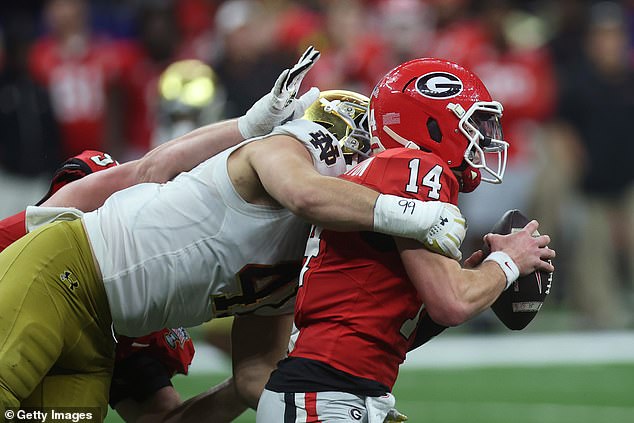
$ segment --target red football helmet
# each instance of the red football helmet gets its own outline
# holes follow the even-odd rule
[[[508,143],[502,140],[502,129],[500,121],[503,109],[500,103],[492,100],[488,91],[480,79],[471,72],[452,62],[430,58],[421,58],[404,63],[387,73],[374,89],[370,101],[370,126],[373,152],[377,153],[388,148],[415,148],[434,153],[446,161],[450,167],[462,173],[461,191],[469,192],[476,188],[480,182],[501,183],[506,166]],[[495,159],[497,163],[490,167],[487,162]]]
[[[107,153],[93,150],[84,150],[83,152],[73,157],[66,160],[54,173],[48,193],[35,205],[39,206],[47,200],[56,192],[64,186],[76,180],[95,172],[107,169],[120,164]]]

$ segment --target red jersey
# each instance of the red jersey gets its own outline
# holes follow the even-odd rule
[[[0,252],[7,248],[11,244],[25,235],[27,234],[25,221],[26,217],[25,211],[21,211],[0,221]]]
[[[391,389],[396,379],[399,366],[404,360],[415,333],[423,304],[414,286],[409,280],[392,237],[369,232],[336,232],[313,227],[307,245],[296,305],[295,323],[300,332],[291,356],[317,360],[349,374],[379,382]],[[405,148],[388,150],[362,162],[341,177],[381,192],[426,201],[441,201],[457,204],[459,184],[449,167],[433,154]]]
[[[34,44],[30,54],[30,69],[34,77],[48,89],[56,116],[60,124],[63,142],[62,147],[62,155],[67,157],[76,154],[86,149],[103,149],[105,137],[107,98],[108,87],[118,77],[121,65],[115,45],[106,40],[96,39],[87,39],[85,46],[74,51],[66,51],[58,41],[53,38],[46,37],[39,40]]]
[[[538,49],[529,50],[525,49],[505,52],[499,52],[492,50],[478,58],[472,67],[473,71],[484,81],[492,95],[504,105],[504,125],[505,139],[512,140],[508,153],[511,161],[532,161],[535,148],[532,144],[540,129],[540,124],[553,116],[556,98],[556,82],[552,61],[547,51]]]

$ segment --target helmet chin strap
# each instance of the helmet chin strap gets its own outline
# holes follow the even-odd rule
[[[416,149],[420,150],[420,147],[416,144],[415,143],[404,138],[392,130],[388,126],[384,125],[383,129],[393,140],[402,145],[406,148],[412,149]]]

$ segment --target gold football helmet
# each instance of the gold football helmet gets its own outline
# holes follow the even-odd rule
[[[170,64],[161,75],[158,84],[158,91],[160,100],[153,144],[156,145],[184,134],[198,127],[224,119],[226,94],[223,87],[212,68],[199,60],[182,60]]]
[[[369,157],[371,150],[370,137],[368,127],[368,114],[369,98],[355,92],[343,90],[328,90],[321,93],[319,99],[312,104],[305,112],[303,118],[322,125],[339,140],[340,145],[348,164],[359,161]]]

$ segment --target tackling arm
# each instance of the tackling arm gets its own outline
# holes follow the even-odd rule
[[[166,414],[159,413],[151,414],[146,414],[136,423],[154,423],[158,422],[169,423],[202,423],[206,422],[213,423],[227,423],[233,421],[245,411],[247,407],[237,395],[234,383],[232,377],[213,387],[209,390],[189,399],[173,409]]]
[[[373,230],[373,209],[379,194],[373,190],[338,178],[323,176],[316,171],[310,155],[303,145],[290,136],[276,135],[253,144],[248,151],[248,160],[266,192],[283,206],[299,216],[317,225],[337,230]]]
[[[106,199],[115,192],[139,183],[148,182],[164,183],[182,172],[190,170],[204,160],[243,140],[242,136],[238,130],[237,121],[233,119],[212,124],[205,126],[157,147],[138,160],[131,161],[105,170],[88,175],[63,187],[40,205],[45,206],[73,207],[83,211],[91,211],[101,206]]]
[[[65,186],[44,202],[41,206],[55,206],[74,207],[83,211],[91,211],[101,206],[106,199],[115,192],[139,183],[147,182],[164,183],[182,172],[190,170],[204,160],[242,141],[243,137],[238,129],[237,120],[233,119],[215,123],[202,127],[159,146],[149,152],[141,159],[128,162],[101,172],[96,172]]]
[[[493,261],[484,261],[472,269],[462,268],[458,262],[426,250],[412,240],[397,239],[400,255],[410,279],[420,294],[429,316],[438,324],[450,326],[461,324],[490,306],[507,286],[507,277],[500,264]],[[526,275],[538,269],[550,272],[554,270],[553,265],[543,260],[555,258],[554,250],[546,248],[551,239],[546,235],[535,237],[530,236],[538,227],[537,221],[533,221],[521,230],[511,235],[487,235],[487,241],[491,247],[491,251],[503,251],[513,260],[519,270],[520,275]]]
[[[191,170],[205,159],[210,157],[242,141],[244,137],[240,134],[236,118],[204,126],[182,136],[158,146],[149,152],[138,162],[135,177],[137,183],[146,182],[164,183],[172,179],[180,173]]]
[[[302,144],[292,137],[284,135],[275,135],[243,148],[231,155],[237,157],[244,154],[251,168],[235,170],[243,160],[229,160],[229,170],[233,184],[244,199],[251,202],[270,196],[292,212],[316,225],[334,230],[349,231],[372,231],[415,239],[424,243],[426,247],[456,259],[460,259],[460,245],[465,236],[466,224],[456,206],[438,201],[423,201],[391,195],[384,195],[364,186],[341,179],[322,175],[315,170],[311,156]],[[251,179],[259,182],[261,186],[243,189]]]
[[[39,206],[46,207],[73,207],[85,212],[91,211],[101,206],[106,199],[113,193],[131,186],[137,183],[136,177],[137,173],[138,160],[129,162],[98,172],[93,173],[82,178],[65,185]]]
[[[249,407],[256,409],[260,397],[265,385],[268,381],[271,373],[276,367],[278,362],[286,356],[294,314],[287,314],[275,316],[261,316],[250,314],[235,317],[232,329],[232,350],[233,372],[237,394]]]
[[[235,317],[232,330],[232,340],[233,378],[227,380],[208,391],[188,400],[164,416],[153,416],[146,422],[206,422],[221,423],[233,421],[249,407],[256,409],[258,401],[271,372],[275,369],[277,364],[286,354],[293,316],[289,314],[277,316],[261,316],[251,314]]]

